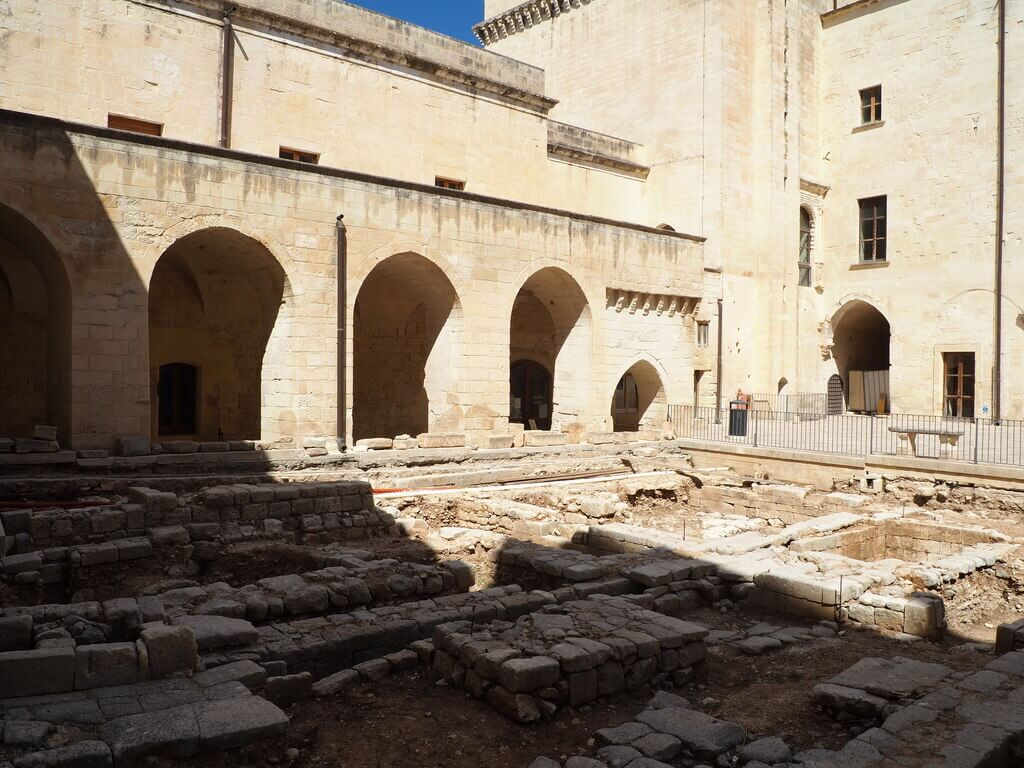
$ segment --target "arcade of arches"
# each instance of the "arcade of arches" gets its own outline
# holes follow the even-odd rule
[[[70,350],[70,291],[68,278],[61,259],[44,235],[28,220],[10,208],[0,206],[0,351],[0,435],[31,435],[34,424],[49,424],[57,427],[60,435],[65,438],[69,427],[70,381],[69,372]]]
[[[239,440],[260,438],[264,357],[283,301],[286,275],[274,256],[259,242],[232,229],[214,228],[193,233],[175,242],[157,261],[149,288],[149,315],[152,433],[155,439]]]

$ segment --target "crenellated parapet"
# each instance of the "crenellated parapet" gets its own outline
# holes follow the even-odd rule
[[[545,21],[549,21],[565,13],[589,4],[593,0],[529,0],[474,26],[473,31],[482,44],[486,46],[513,35],[524,31]]]

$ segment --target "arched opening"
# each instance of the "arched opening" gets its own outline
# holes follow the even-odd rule
[[[545,268],[532,275],[519,290],[512,309],[510,325],[510,365],[530,361],[551,374],[551,394],[547,403],[536,402],[535,407],[524,409],[522,399],[516,408],[517,384],[514,375],[510,376],[510,422],[523,424],[528,429],[552,429],[558,431],[568,431],[570,425],[582,423],[590,402],[591,350],[591,321],[589,305],[582,290],[569,274],[559,268]]]
[[[872,305],[860,300],[855,300],[843,306],[832,319],[833,345],[832,354],[842,381],[847,410],[866,412],[888,412],[891,405],[889,388],[890,350],[890,325],[884,315]]]
[[[842,377],[838,374],[833,374],[829,379],[827,385],[827,415],[838,415],[842,414],[845,408],[845,390]]]
[[[443,272],[432,262],[418,254],[406,253],[389,257],[376,266],[362,283],[355,302],[354,319],[352,432],[354,440],[461,429],[461,417],[457,392],[461,309],[455,289]]]
[[[260,439],[264,356],[282,304],[286,282],[284,270],[267,248],[256,240],[229,228],[211,228],[192,233],[178,240],[158,259],[149,288],[150,369],[152,400],[152,435],[157,439],[234,440]]]
[[[667,418],[667,398],[662,380],[654,366],[646,361],[637,361],[620,379],[616,387],[612,400],[611,413],[615,432],[629,432],[655,430],[660,429]]]
[[[70,429],[70,364],[71,309],[70,284],[62,260],[44,235],[22,215],[7,207],[0,206],[0,365],[0,437],[31,437],[34,424],[44,424],[57,427],[60,440],[67,441]]]

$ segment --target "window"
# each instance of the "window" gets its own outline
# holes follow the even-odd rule
[[[958,353],[943,353],[944,371],[944,415],[948,417],[961,418],[974,418],[975,358],[974,353]]]
[[[700,321],[697,323],[696,334],[696,342],[698,347],[707,347],[709,342],[709,329],[710,323],[707,321]]]
[[[158,434],[163,435],[193,435],[197,433],[198,367],[185,363],[170,363],[160,366],[157,392],[158,396]]]
[[[465,191],[465,181],[458,180],[440,177],[435,177],[435,186],[440,188],[458,191]]]
[[[282,159],[295,161],[312,164],[318,164],[320,154],[282,147],[279,150],[279,157]]]
[[[639,409],[638,387],[634,377],[631,373],[626,373],[620,380],[616,388],[614,403],[616,412],[621,413],[637,413]]]
[[[859,200],[860,216],[860,261],[865,262],[881,262],[886,260],[886,224],[887,200],[885,196],[870,198]]]
[[[809,287],[811,283],[811,256],[812,234],[812,221],[810,212],[806,208],[800,207],[800,239],[798,268],[799,272],[799,280],[798,285],[802,287]]]
[[[111,114],[108,114],[108,118],[107,122],[108,128],[155,136],[162,136],[162,125],[157,123],[147,121],[135,118]]]
[[[880,122],[882,121],[882,90],[880,85],[869,88],[860,91],[861,107],[861,124],[865,125]]]
[[[693,403],[695,407],[699,407],[701,404],[701,384],[705,371],[701,370],[693,370]]]

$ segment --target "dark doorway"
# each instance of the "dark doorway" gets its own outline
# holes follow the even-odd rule
[[[975,394],[975,353],[944,353],[944,413],[946,417],[965,418],[973,418],[975,414],[974,408]]]
[[[169,435],[191,436],[197,433],[197,413],[198,367],[185,363],[169,363],[159,367],[158,396],[158,434],[162,436]]]
[[[522,424],[529,430],[549,430],[551,426],[552,396],[551,375],[541,364],[529,360],[522,360],[511,365],[510,388],[510,422]]]

